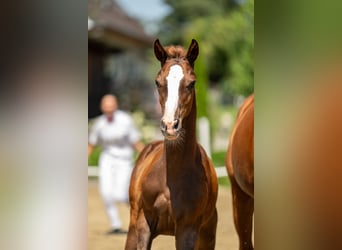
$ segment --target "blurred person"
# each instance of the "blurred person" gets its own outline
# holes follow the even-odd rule
[[[105,205],[106,211],[110,221],[111,228],[106,234],[123,234],[128,232],[123,229],[116,204],[120,202],[128,203],[128,193],[131,173],[133,169],[133,159],[134,149],[139,152],[143,149],[144,145],[140,140],[140,134],[135,125],[130,115],[118,109],[118,104],[115,96],[109,94],[102,97],[101,102],[101,110],[103,114],[96,119],[90,131],[88,143],[88,159],[96,145],[101,147],[101,153],[99,159],[99,190]]]

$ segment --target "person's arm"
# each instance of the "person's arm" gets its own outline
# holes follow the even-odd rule
[[[94,146],[88,143],[88,160],[89,158],[92,153],[94,149]]]
[[[96,119],[92,125],[90,131],[88,139],[88,160],[89,158],[93,152],[96,146],[98,146],[98,140],[100,125],[99,127],[100,121],[99,119]]]
[[[139,153],[142,151],[145,146],[144,143],[143,143],[140,141],[139,141],[135,143],[134,142],[133,146],[135,150]]]

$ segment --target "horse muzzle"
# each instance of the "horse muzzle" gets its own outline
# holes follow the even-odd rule
[[[173,140],[171,139],[176,139],[181,128],[181,120],[179,119],[168,119],[162,118],[160,123],[161,131],[166,139]]]

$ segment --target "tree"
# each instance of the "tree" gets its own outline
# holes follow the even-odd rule
[[[200,42],[200,52],[203,68],[207,68],[209,84],[218,86],[223,90],[226,95],[247,95],[253,92],[254,62],[253,63],[254,40],[254,0],[246,0],[240,6],[237,1],[219,0],[210,1],[204,0],[193,1],[187,0],[165,0],[174,10],[163,21],[160,37],[168,43],[172,43],[185,44],[193,38]]]
[[[219,15],[197,19],[193,23],[192,29],[195,36],[201,37],[203,51],[208,63],[209,73],[209,77],[212,83],[221,85],[225,93],[229,95],[249,95],[253,90],[254,63],[253,59],[254,45],[254,2],[250,0],[239,7],[230,12],[223,15]]]
[[[178,44],[182,42],[184,37],[183,36],[185,31],[188,26],[192,26],[193,21],[199,18],[217,15],[221,15],[228,10],[232,9],[237,6],[236,2],[232,0],[199,0],[195,1],[189,0],[164,0],[173,10],[161,23],[161,29],[160,36],[164,38],[167,43],[173,43]]]

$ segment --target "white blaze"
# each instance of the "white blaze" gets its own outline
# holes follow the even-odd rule
[[[168,94],[167,99],[165,105],[165,110],[164,119],[168,120],[169,121],[173,121],[174,119],[174,115],[177,108],[179,97],[179,90],[180,82],[184,75],[181,66],[177,65],[170,66],[170,70],[168,75],[166,78],[168,82],[167,86],[168,90]]]

